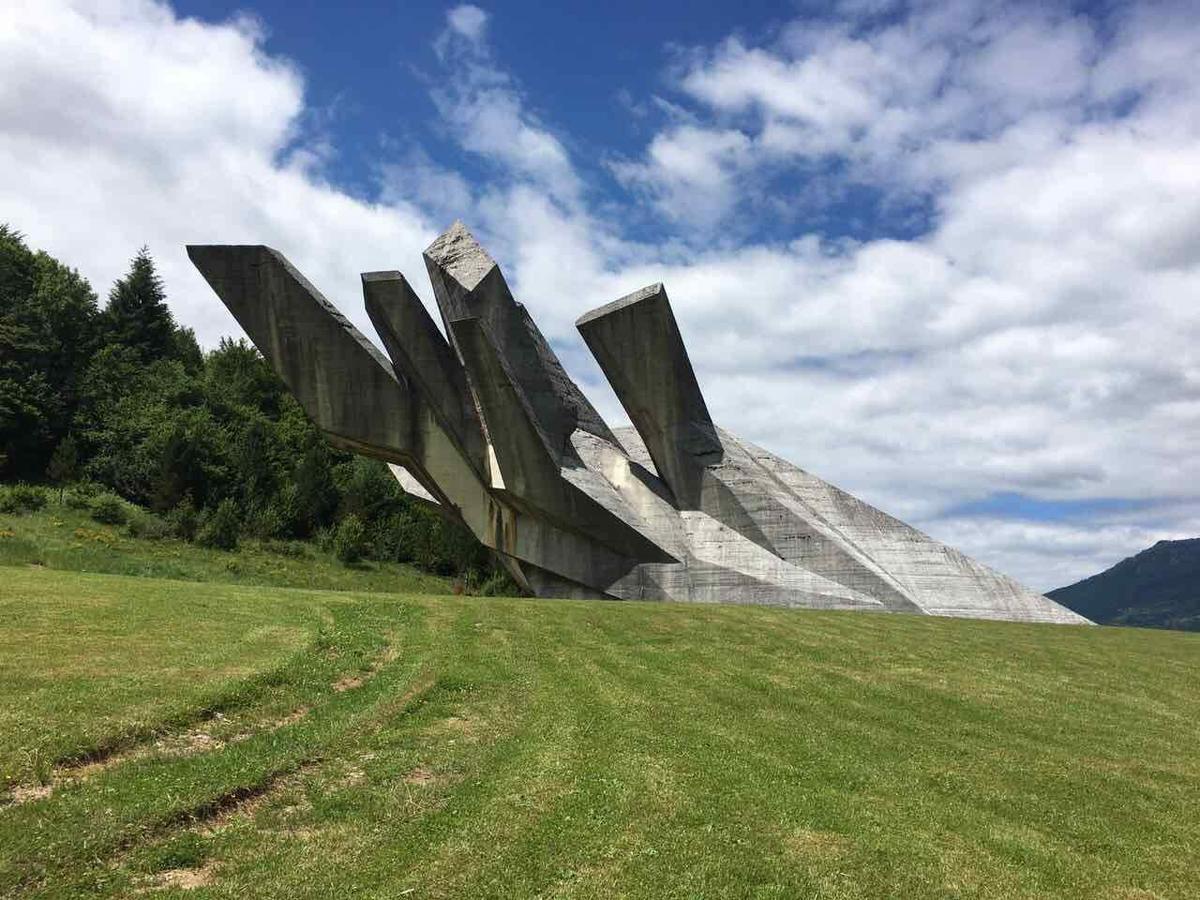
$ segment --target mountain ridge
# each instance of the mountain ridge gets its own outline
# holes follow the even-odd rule
[[[1163,540],[1099,573],[1067,586],[1047,592],[1046,596],[1101,624],[1165,628],[1200,632],[1200,537],[1177,540]]]

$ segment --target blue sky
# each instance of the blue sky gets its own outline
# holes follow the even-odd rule
[[[666,70],[685,48],[714,44],[735,31],[765,32],[794,16],[792,4],[747,2],[737,4],[639,3],[558,4],[520,3],[488,6],[491,44],[544,119],[565,139],[602,191],[606,180],[597,161],[613,154],[635,154],[652,133],[653,124],[630,112],[651,91],[667,87]],[[442,76],[430,36],[442,31],[448,3],[372,3],[349,6],[316,2],[180,2],[174,6],[182,14],[218,23],[248,12],[265,26],[264,50],[294,60],[305,73],[310,105],[330,116],[323,124],[335,134],[339,150],[334,173],[341,184],[368,195],[373,191],[374,167],[391,146],[416,143],[446,163],[485,178],[488,168],[465,153],[438,128],[436,109],[429,96],[428,84]]]
[[[652,242],[676,225],[632,202],[607,163],[636,157],[670,113],[661,104],[678,102],[672,77],[698,51],[739,35],[749,41],[766,40],[802,20],[831,24],[846,20],[824,5],[750,2],[737,4],[621,3],[552,5],[517,3],[491,6],[487,11],[488,43],[521,90],[531,113],[566,145],[595,203],[620,207],[626,238]],[[444,77],[444,65],[427,36],[443,30],[448,7],[445,3],[365,3],[348,12],[333,4],[179,2],[178,13],[219,24],[249,14],[262,26],[262,49],[295,62],[306,78],[309,133],[327,134],[336,150],[325,171],[342,189],[368,199],[378,194],[380,161],[417,150],[479,183],[497,174],[486,158],[465,151],[441,124],[429,88]],[[829,159],[757,174],[759,188],[782,197],[805,195],[811,200],[785,210],[760,208],[733,226],[736,240],[783,241],[816,230],[827,239],[917,236],[930,226],[931,199],[923,196],[894,197],[872,185],[838,177],[840,160]],[[820,181],[821,202],[812,202],[807,183]],[[863,17],[865,23],[888,19],[887,10]]]
[[[1160,539],[1200,534],[1200,141],[1200,30],[1193,4],[855,0],[831,4],[570,4],[369,4],[346,10],[325,3],[42,0],[0,8],[0,213],[39,246],[78,266],[102,294],[141,244],[151,245],[176,315],[210,345],[237,328],[183,255],[185,242],[264,242],[280,249],[368,333],[356,273],[398,267],[429,301],[419,252],[454,218],[463,218],[487,245],[576,378],[614,425],[625,418],[572,327],[578,314],[654,281],[665,283],[717,422],[1042,590],[1086,576]]]

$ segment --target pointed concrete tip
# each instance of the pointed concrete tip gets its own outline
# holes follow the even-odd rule
[[[461,220],[456,220],[453,225],[436,239],[423,253],[427,262],[443,270],[467,290],[473,290],[491,270],[496,267],[496,263],[474,237]]]
[[[266,245],[238,244],[188,244],[185,247],[190,257],[194,252],[232,252],[252,250],[262,250],[276,254],[279,252]]]
[[[595,320],[641,302],[654,301],[660,298],[669,305],[664,286],[661,282],[649,285],[623,297],[585,313],[576,320],[575,324],[578,329]]]
[[[406,281],[401,272],[394,270],[382,270],[378,271],[360,273],[360,278],[363,284],[380,282],[401,281]]]
[[[280,253],[269,246],[263,245],[216,244],[212,245],[189,244],[185,246],[188,257],[201,272],[208,266],[223,258],[227,259],[237,256],[265,253],[287,262]]]

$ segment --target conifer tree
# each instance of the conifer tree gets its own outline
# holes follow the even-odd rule
[[[55,446],[67,435],[77,399],[79,374],[90,358],[96,344],[96,299],[85,279],[47,255],[30,251],[19,232],[0,224],[0,449],[7,457],[7,465],[0,464],[0,476],[27,479],[40,477]]]
[[[146,361],[174,357],[176,349],[175,324],[165,300],[165,291],[147,247],[143,247],[132,261],[129,273],[115,283],[104,311],[104,320],[107,343],[121,345],[135,350]]]

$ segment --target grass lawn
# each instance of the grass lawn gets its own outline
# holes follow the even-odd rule
[[[1200,888],[1200,635],[760,608],[492,599],[194,583],[12,566],[0,569],[0,896],[417,897],[1196,897]]]
[[[0,565],[37,565],[60,570],[85,571],[182,580],[338,590],[437,593],[449,593],[450,581],[405,564],[363,562],[349,567],[309,542],[261,542],[247,539],[232,553],[174,539],[148,540],[131,537],[127,528],[96,523],[87,513],[54,502],[41,512],[21,515],[0,515]]]

